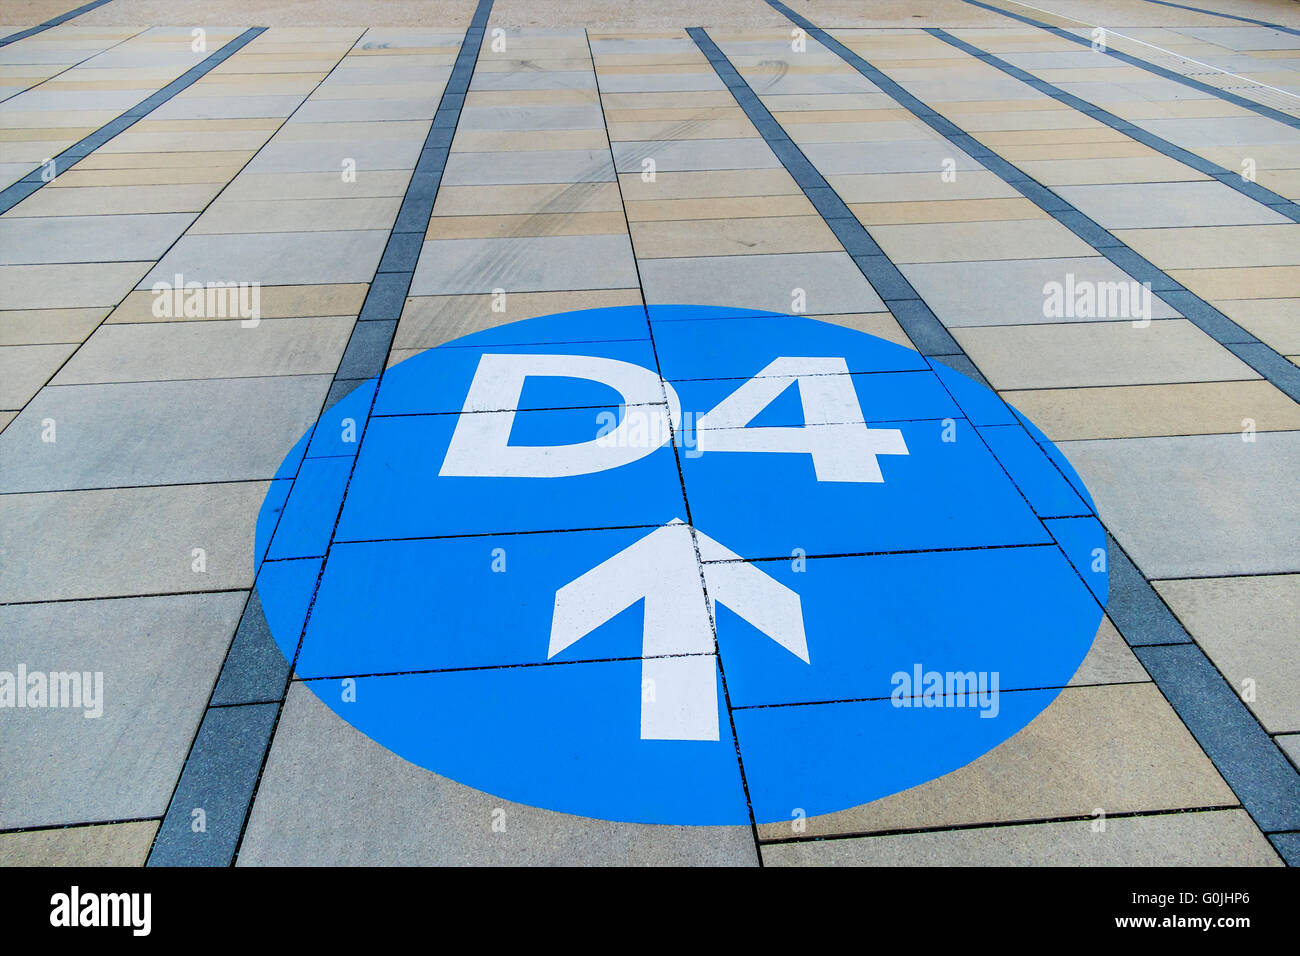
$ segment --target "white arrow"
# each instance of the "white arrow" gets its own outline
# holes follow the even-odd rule
[[[722,603],[807,664],[809,658],[799,595],[702,533],[696,532],[702,560],[730,562],[704,565],[709,607],[698,596],[701,582],[691,527],[677,519],[645,536],[557,591],[548,652],[549,659],[643,598],[641,739],[669,740],[719,740],[719,715],[716,684],[716,647],[710,619],[716,601]]]

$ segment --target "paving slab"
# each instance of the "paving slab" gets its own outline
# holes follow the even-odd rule
[[[1291,572],[1300,571],[1300,545],[1292,531],[1300,519],[1300,503],[1286,490],[1300,463],[1300,431],[1259,433],[1250,442],[1241,434],[1065,442],[1061,447],[1093,493],[1100,515],[1143,572],[1154,579]]]
[[[157,821],[148,820],[123,823],[76,826],[12,832],[0,834],[0,866],[46,867],[61,866],[87,867],[92,866],[117,867],[142,866],[147,858],[158,826]]]
[[[245,592],[235,592],[18,605],[0,609],[11,657],[32,672],[78,672],[85,681],[81,706],[15,710],[7,714],[0,733],[8,758],[2,771],[5,799],[0,805],[0,825],[6,828],[123,820],[162,816],[168,801],[245,600]],[[92,684],[96,692],[94,707],[87,707],[84,693]]]

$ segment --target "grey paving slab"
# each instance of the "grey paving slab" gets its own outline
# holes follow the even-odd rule
[[[654,304],[688,303],[729,306],[788,312],[794,310],[801,289],[808,314],[884,312],[883,302],[846,252],[821,253],[729,256],[646,260],[640,263],[641,278],[647,302]]]
[[[49,707],[9,711],[0,723],[0,747],[7,755],[0,768],[0,828],[133,819],[160,815],[165,809],[243,606],[243,592],[0,606],[0,628],[5,632],[7,670],[24,663],[29,672],[89,672],[91,685],[103,691],[96,707]]]
[[[159,258],[195,218],[196,212],[178,212],[144,216],[53,216],[46,219],[0,219],[0,258],[5,264],[26,265],[45,263],[121,263]]]
[[[1243,441],[1241,434],[1063,442],[1059,447],[1078,470],[1092,494],[1104,522],[1148,578],[1199,577],[1300,571],[1300,539],[1293,533],[1300,524],[1300,496],[1294,495],[1294,476],[1300,472],[1300,432],[1257,433],[1253,442]]]
[[[1207,146],[1224,146],[1247,147],[1254,144],[1285,145],[1293,148],[1300,147],[1300,130],[1286,126],[1266,117],[1256,116],[1233,116],[1229,117],[1189,117],[1142,119],[1137,124],[1157,135],[1191,149]]]
[[[15,866],[108,866],[123,867],[144,865],[158,825],[157,821],[147,820],[133,822],[21,831],[0,834],[0,867]]]
[[[1300,768],[1300,734],[1278,735],[1273,739],[1287,756],[1290,761],[1298,768]]]
[[[1175,867],[1280,866],[1281,860],[1244,810],[1224,810],[1112,818],[1105,821],[1105,832],[1096,832],[1090,820],[803,842],[764,846],[762,852],[765,866],[1147,866]]]
[[[579,105],[547,106],[467,106],[461,111],[456,130],[539,130],[604,129],[603,113],[598,103]]]
[[[510,292],[631,288],[638,284],[631,244],[626,235],[605,235],[445,240],[425,241],[409,292],[412,296],[491,292],[498,287]]]
[[[0,438],[0,452],[5,460],[0,486],[2,493],[264,479],[272,478],[284,457],[317,416],[329,385],[330,375],[292,376],[62,386],[45,388]],[[54,442],[42,441],[49,420],[55,424]],[[236,442],[221,440],[219,435],[239,435]]]
[[[952,333],[996,389],[1046,388],[1246,380],[1261,377],[1193,324],[1183,319],[1158,320],[1141,329],[1127,321],[954,328]]]
[[[422,96],[396,99],[372,97],[364,99],[308,99],[294,113],[294,121],[306,123],[328,123],[366,121],[397,121],[411,119],[431,120],[437,110],[439,96]]]
[[[1156,581],[1153,585],[1233,688],[1271,734],[1300,732],[1300,657],[1296,653],[1295,625],[1300,619],[1300,574],[1282,574],[1223,578]]]
[[[0,266],[0,310],[72,308],[116,305],[150,267],[150,262],[109,262],[47,265]]]
[[[13,410],[21,409],[51,377],[75,349],[75,344],[24,344],[0,346],[0,409]]]
[[[594,820],[507,802],[410,764],[345,723],[301,684],[294,684],[286,702],[240,850],[238,865],[684,865],[754,865],[758,860],[748,827],[685,827],[641,825]],[[319,774],[324,765],[350,768],[343,774]],[[493,829],[494,811],[504,822],[504,833]],[[333,692],[329,683],[320,692]]]
[[[281,136],[273,139],[257,153],[245,169],[250,173],[299,172],[331,171],[338,178],[344,161],[349,159],[355,162],[359,181],[366,171],[413,170],[423,145],[422,141],[335,139],[296,140]]]
[[[632,74],[622,73],[601,75],[600,86],[602,93],[671,92],[709,91],[726,89],[724,84],[712,71],[696,73],[654,73]]]
[[[1088,185],[1056,187],[1056,193],[1105,228],[1111,229],[1282,223],[1291,221],[1268,207],[1217,181]]]
[[[333,374],[355,321],[351,316],[262,319],[254,327],[244,327],[241,319],[106,325],[98,329],[59,371],[51,385],[68,385],[231,377],[252,377]]]
[[[529,150],[481,153],[477,152],[451,153],[441,180],[444,186],[540,183],[579,183],[614,180],[614,170],[608,150],[582,150]]]
[[[968,261],[1019,260],[1077,257],[1090,257],[1095,250],[1053,219],[1033,219],[966,223],[918,223],[872,226],[870,235],[896,264]]]
[[[469,91],[501,90],[596,89],[595,74],[590,70],[572,71],[549,70],[532,72],[527,70],[492,72],[478,69],[473,75],[469,87]]]
[[[250,587],[253,579],[252,533],[256,514],[268,488],[268,482],[235,483],[0,495],[0,579],[0,602],[22,602],[205,591]],[[60,547],[50,547],[51,540],[63,543]]]
[[[388,238],[386,230],[200,235],[182,237],[136,287],[149,290],[155,283],[174,283],[176,274],[182,275],[185,282],[255,282],[270,285],[367,282],[372,278]]]
[[[660,172],[772,168],[781,166],[780,161],[760,137],[737,139],[651,141],[626,141],[613,143],[613,149],[618,171],[622,173],[644,173],[643,161],[653,159],[656,174]]]
[[[1010,259],[984,261],[901,263],[898,268],[948,327],[1033,324],[1116,319],[1127,324],[1135,319],[1146,298],[1132,277],[1107,259],[1095,255],[1079,257]],[[1086,284],[1092,288],[1097,305],[1089,315],[1065,315],[1066,289],[1082,290]],[[1150,317],[1160,319],[1179,314],[1152,293],[1150,297]],[[1112,311],[1110,289],[1121,282],[1126,296],[1114,298],[1116,306]],[[1059,284],[1060,307],[1049,298],[1048,284]],[[1080,299],[1077,290],[1068,304],[1073,307]]]

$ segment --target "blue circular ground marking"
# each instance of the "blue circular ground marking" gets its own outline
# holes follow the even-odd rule
[[[258,591],[275,640],[317,696],[353,726],[407,760],[503,799],[596,818],[666,824],[747,824],[838,811],[915,786],[969,763],[1029,724],[1070,680],[1093,642],[1106,598],[1105,537],[1083,484],[1050,441],[984,386],[907,348],[828,322],[763,312],[690,306],[608,308],[535,318],[480,332],[415,355],[338,401],[288,455],[257,521]]]

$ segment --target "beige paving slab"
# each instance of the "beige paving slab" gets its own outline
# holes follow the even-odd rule
[[[1107,615],[1103,617],[1093,644],[1084,660],[1068,683],[1069,686],[1077,686],[1147,682],[1151,679]]]
[[[203,209],[221,190],[221,182],[187,184],[84,187],[65,189],[42,188],[19,203],[7,214],[11,217],[34,217],[113,214],[144,214],[178,212],[195,212]]]
[[[355,199],[375,197],[400,197],[404,195],[411,177],[410,170],[376,170],[358,169],[354,180],[347,181],[337,172],[304,172],[263,174],[244,172],[231,181],[222,194],[223,200],[236,201],[332,199]]]
[[[850,313],[811,315],[806,317],[854,329],[886,340],[910,349],[916,348],[913,343],[891,314],[884,312],[879,313]]]
[[[761,851],[766,866],[1138,866],[1171,867],[1282,866],[1282,861],[1244,809],[1136,816],[1106,819],[1104,832],[1096,832],[1093,820],[1045,823],[767,845]]]
[[[977,760],[944,776],[907,791],[837,813],[807,818],[805,835],[861,834],[895,830],[1091,816],[1098,807],[1110,814],[1180,808],[1239,805],[1237,799],[1153,683],[1131,683],[1064,688],[1057,699],[1026,728]],[[772,823],[758,827],[761,839],[781,839],[792,835],[791,823]]]
[[[759,135],[751,122],[745,119],[690,119],[649,122],[609,122],[608,129],[610,139],[616,141],[667,141],[709,139],[753,138]]]
[[[502,300],[490,294],[408,297],[393,343],[394,350],[423,350],[478,331],[538,316],[578,310],[643,304],[639,289],[511,293]]]
[[[60,344],[35,344],[31,345],[9,345],[0,347],[0,408],[7,410],[20,410],[40,388],[44,385],[75,349],[76,345]]]
[[[226,183],[238,173],[241,167],[241,165],[212,165],[126,168],[114,169],[83,169],[79,166],[63,173],[53,180],[48,188],[57,187],[66,188],[88,186],[142,185],[196,183]],[[251,150],[242,157],[246,160],[252,156]]]
[[[523,184],[476,186],[440,186],[433,212],[435,216],[486,215],[509,215],[533,213],[597,212],[622,210],[618,185],[610,181],[560,184]]]
[[[368,287],[366,283],[338,284],[263,286],[259,287],[260,313],[262,319],[294,318],[304,316],[354,316],[360,313]],[[127,295],[107,319],[107,323],[190,322],[214,320],[212,316],[155,315],[154,308],[158,298],[151,290],[137,290]]]
[[[950,223],[1045,219],[1048,215],[1028,199],[1018,198],[999,199],[942,200],[853,203],[848,206],[863,225],[870,226],[916,223]]]
[[[1112,231],[1114,235],[1150,261],[1165,270],[1202,269],[1291,266],[1300,264],[1300,224],[1273,225],[1200,226],[1193,228],[1124,229]]]
[[[0,346],[66,343],[81,343],[108,314],[108,308],[90,309],[29,310],[0,312]]]
[[[1037,160],[1112,158],[1147,156],[1154,154],[1152,149],[1136,142],[1104,141],[1078,143],[1005,145],[997,150],[1009,163]]]
[[[183,153],[149,152],[134,153],[120,152],[110,153],[97,151],[82,159],[76,166],[76,171],[120,169],[150,169],[174,167],[190,168],[200,166],[238,167],[248,158],[248,150],[213,150],[209,151],[191,151]]]
[[[1300,266],[1272,266],[1267,267],[1183,269],[1167,271],[1169,276],[1207,300],[1263,298],[1289,298],[1300,297]]]
[[[541,213],[518,215],[438,216],[431,217],[425,239],[499,238],[504,237],[624,234],[628,230],[623,214],[618,211],[584,213]]]
[[[1038,145],[1055,146],[1070,143],[1122,143],[1130,140],[1123,133],[1100,124],[1078,129],[1046,130],[991,130],[982,132],[978,139],[992,148],[997,148],[1001,152],[1000,147]]]
[[[820,216],[658,221],[631,223],[631,235],[637,258],[666,258],[699,256],[838,251],[843,247]]]
[[[1141,329],[1128,322],[1096,322],[955,328],[950,331],[993,385],[998,390],[1244,380],[1261,377],[1213,339],[1185,319],[1156,320]]]
[[[1019,193],[993,173],[982,170],[960,171],[953,182],[945,182],[935,173],[846,174],[827,177],[828,183],[847,204],[920,201],[1021,198]]]
[[[1002,396],[1022,412],[1054,441],[1084,439],[1227,433],[1244,430],[1251,421],[1257,431],[1300,430],[1300,406],[1270,383],[1261,380],[1243,381],[1006,391]]]
[[[1011,259],[1080,257],[1093,255],[1095,250],[1054,219],[1043,218],[1029,220],[881,225],[871,230],[872,236],[890,259],[897,263],[980,261]]]
[[[0,834],[0,867],[111,867],[144,866],[160,821],[146,820],[118,823],[13,832]]]
[[[0,550],[7,558],[0,565],[0,602],[37,601],[250,588],[253,578],[253,525],[270,482],[267,481],[0,495]],[[200,573],[193,569],[195,547],[206,553],[206,569]],[[49,547],[50,540],[63,543],[61,547]]]
[[[1284,355],[1300,353],[1300,297],[1276,299],[1215,300],[1212,304],[1231,319]]]
[[[1154,581],[1155,588],[1238,694],[1270,733],[1300,732],[1300,655],[1296,654],[1295,624],[1300,618],[1300,574],[1270,574],[1236,577]]]
[[[767,196],[628,201],[625,205],[628,220],[634,222],[713,219],[734,219],[762,217],[806,216],[815,214],[815,207],[801,194]]]
[[[623,174],[618,177],[625,201],[667,200],[701,198],[746,197],[763,197],[775,195],[803,195],[788,172],[782,169],[681,171],[659,172],[653,182],[646,182],[640,174]]]

